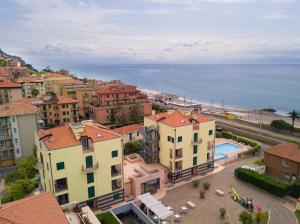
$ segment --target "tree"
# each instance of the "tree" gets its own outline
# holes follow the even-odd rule
[[[49,67],[51,66],[46,66],[46,68],[42,70],[45,72],[53,72],[53,70]]]
[[[129,114],[130,120],[134,123],[135,123],[141,120],[142,116],[142,112],[139,104],[134,104],[131,108]]]
[[[239,216],[239,221],[243,224],[252,224],[253,221],[252,214],[247,212],[248,211],[244,211],[240,213]]]
[[[124,124],[128,123],[128,119],[126,111],[124,106],[117,106],[119,107],[115,108],[116,112],[115,110],[115,118],[117,122],[123,126]]]
[[[226,214],[226,209],[223,207],[222,206],[219,210],[221,218],[224,218]]]
[[[143,145],[141,141],[136,141],[132,142],[128,142],[126,143],[124,148],[125,154],[126,155],[128,155],[134,153],[140,153],[138,152],[142,151],[143,147]]]
[[[292,126],[294,129],[294,123],[296,119],[300,119],[300,113],[294,110],[293,111],[288,113],[290,118],[292,119]]]
[[[274,120],[271,122],[271,126],[276,129],[283,130],[292,130],[293,128],[294,127],[285,121],[283,120]]]
[[[31,90],[31,94],[33,97],[37,97],[39,93],[39,90],[34,88],[32,89]]]
[[[28,157],[25,157],[19,161],[17,165],[16,170],[20,178],[25,179],[29,179],[34,178],[37,173],[37,171],[34,167],[36,163],[36,159],[32,156]]]
[[[34,190],[36,183],[34,179],[20,179],[15,181],[6,187],[8,188],[5,189],[5,193],[13,198],[13,200],[17,200],[22,198],[25,195],[30,193]]]

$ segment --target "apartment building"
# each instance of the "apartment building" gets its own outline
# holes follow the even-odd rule
[[[44,81],[42,77],[38,76],[26,76],[18,79],[17,82],[18,84],[22,85],[23,95],[24,97],[29,98],[37,97],[41,97],[46,94],[46,90]]]
[[[40,116],[44,122],[45,126],[56,126],[72,122],[76,122],[79,120],[78,111],[78,101],[68,97],[64,96],[57,96],[54,94],[46,94],[42,97],[32,98],[24,98],[15,102],[20,103],[26,104],[24,103],[38,107]]]
[[[118,133],[122,136],[124,146],[127,142],[136,141],[141,141],[143,140],[143,136],[141,132],[143,129],[143,125],[137,124],[131,124],[133,125],[129,125],[114,129],[114,131]]]
[[[118,134],[98,124],[88,120],[80,123],[74,123],[46,130],[41,130],[36,133],[36,142],[37,148],[38,166],[41,178],[41,185],[44,190],[53,192],[58,200],[59,204],[64,204],[76,201],[81,206],[87,205],[94,209],[104,209],[116,203],[123,201],[124,197],[123,166],[122,139]]]
[[[90,114],[90,118],[98,122],[103,123],[115,123],[113,122],[126,123],[130,122],[134,119],[132,116],[132,112],[137,105],[139,117],[147,116],[151,114],[152,110],[152,103],[148,100],[147,96],[139,91],[136,86],[118,84],[116,85],[107,85],[103,86],[98,89],[96,94],[97,98],[97,102],[95,104],[91,104],[89,110]]]
[[[5,78],[1,77],[0,78],[0,105],[3,104],[8,103],[13,101],[18,100],[22,98],[22,86],[11,81]]]
[[[0,168],[8,167],[14,165],[17,160],[23,156],[27,156],[32,155],[34,142],[34,134],[38,129],[38,110],[35,106],[24,104],[11,103],[9,104],[0,105]]]
[[[149,163],[159,163],[168,168],[169,172],[168,178],[171,183],[175,183],[193,176],[203,174],[214,169],[215,129],[215,121],[210,117],[198,113],[184,114],[176,110],[177,111],[163,113],[145,117],[144,122],[145,129],[144,136],[145,161]]]

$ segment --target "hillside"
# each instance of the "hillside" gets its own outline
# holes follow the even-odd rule
[[[21,57],[10,55],[6,53],[0,49],[0,65],[2,60],[3,61],[7,59],[15,59],[19,61],[20,63],[21,61],[22,66],[25,66],[26,64],[25,62]]]

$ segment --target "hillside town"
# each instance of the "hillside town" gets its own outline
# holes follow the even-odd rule
[[[297,125],[300,116],[297,112],[284,120],[270,121],[266,119],[255,120],[250,118],[252,112],[211,107],[191,100],[181,99],[174,94],[162,93],[153,94],[119,80],[103,81],[77,77],[65,69],[54,71],[48,67],[43,70],[37,70],[19,58],[6,55],[0,57],[0,192],[1,199],[0,212],[0,223],[7,224],[151,224],[181,223],[186,224],[200,223],[235,224],[300,223],[300,129]],[[280,124],[291,122],[291,129],[280,129]],[[261,116],[269,117],[266,111],[258,111]]]

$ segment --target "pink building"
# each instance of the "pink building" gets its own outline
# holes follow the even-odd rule
[[[146,164],[142,158],[137,154],[132,154],[128,156],[125,156],[124,165],[124,173],[125,193],[125,197],[129,198],[133,196],[134,197],[150,192],[152,194],[164,191],[167,185],[168,177],[167,179],[168,170],[163,166],[159,164]]]

